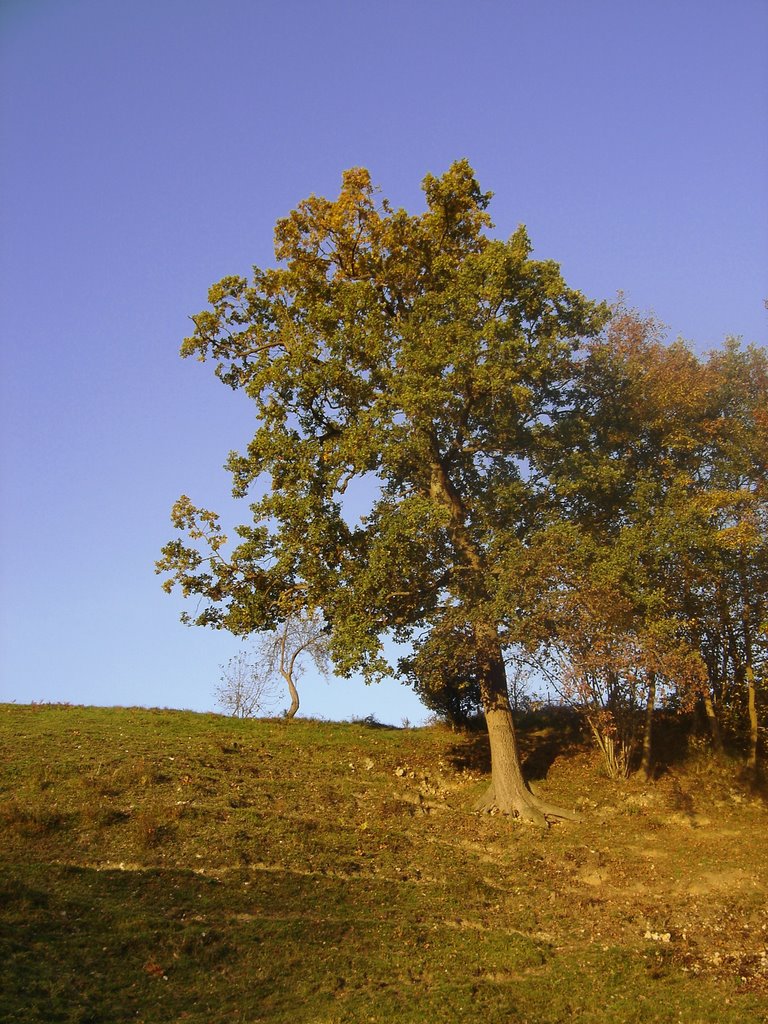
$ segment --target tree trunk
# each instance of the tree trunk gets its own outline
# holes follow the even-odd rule
[[[491,626],[475,630],[484,669],[484,680],[481,687],[484,710],[489,735],[491,758],[491,784],[475,806],[479,810],[491,811],[495,810],[546,826],[549,818],[579,820],[576,814],[546,803],[533,794],[523,778],[515,729],[508,695],[504,665],[495,630]]]
[[[710,690],[706,689],[703,695],[703,700],[705,711],[709,725],[711,736],[717,755],[720,756],[724,754],[724,745],[717,715]]]
[[[474,628],[481,682],[481,694],[490,742],[492,781],[487,791],[477,804],[478,809],[490,811],[494,809],[545,825],[548,817],[578,820],[578,816],[570,812],[548,805],[533,794],[523,779],[518,748],[508,693],[506,675],[496,623],[482,619]],[[466,525],[467,515],[459,495],[452,482],[440,455],[436,438],[427,434],[434,458],[430,465],[429,498],[450,513],[451,521],[449,533],[459,561],[472,575],[474,582],[473,603],[485,603],[488,598],[485,583],[487,569],[481,552]]]
[[[652,770],[652,736],[653,716],[656,700],[656,676],[655,672],[650,672],[648,679],[648,691],[642,743],[642,756],[639,771],[646,779],[650,779]]]
[[[296,660],[297,652],[293,654],[288,665],[286,665],[286,652],[288,623],[286,619],[283,633],[280,644],[280,649],[279,670],[287,685],[291,699],[291,703],[285,714],[286,719],[292,719],[296,714],[299,708],[299,695],[293,679],[293,667]]]
[[[759,733],[758,728],[758,717],[756,703],[756,691],[754,670],[749,664],[745,672],[748,690],[748,707],[750,727],[750,743],[748,761],[748,769],[755,783],[758,778],[758,762],[757,758]]]
[[[759,728],[757,708],[755,675],[753,665],[752,622],[751,607],[744,594],[742,617],[742,623],[745,657],[745,676],[748,694],[748,711],[750,727],[750,743],[748,761],[748,769],[751,775],[753,783],[758,784],[758,762],[757,758],[758,750]]]
[[[291,699],[291,703],[285,714],[286,719],[292,719],[296,714],[299,708],[300,701],[298,692],[290,673],[281,668],[281,673],[287,685]]]

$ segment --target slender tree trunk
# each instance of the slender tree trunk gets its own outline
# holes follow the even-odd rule
[[[281,669],[281,674],[286,682],[291,700],[291,703],[284,716],[288,719],[294,718],[300,706],[299,695],[291,675],[288,671]]]
[[[745,679],[747,684],[748,698],[748,712],[750,727],[750,742],[748,760],[748,769],[755,784],[758,780],[758,763],[757,756],[758,750],[759,728],[756,698],[756,692],[755,677],[753,665],[752,622],[751,606],[743,594],[742,615],[742,622],[745,656]],[[744,569],[742,564],[742,574],[744,574]]]
[[[748,690],[748,707],[750,727],[750,743],[748,761],[748,769],[755,783],[758,777],[758,762],[757,758],[758,748],[759,726],[756,702],[756,691],[754,670],[751,665],[748,665],[745,673]]]
[[[711,690],[707,689],[703,695],[703,701],[712,739],[716,752],[720,757],[724,752],[724,745],[715,707],[712,698]]]
[[[279,670],[287,685],[291,699],[291,703],[285,714],[286,719],[292,719],[296,714],[299,708],[299,695],[293,679],[293,669],[296,659],[296,652],[291,658],[289,664],[286,664],[287,633],[288,625],[286,620],[286,622],[280,644],[280,649]]]
[[[639,770],[648,780],[651,776],[652,768],[652,738],[653,716],[656,700],[656,676],[655,672],[650,672],[648,678],[648,690],[642,742],[642,756]]]

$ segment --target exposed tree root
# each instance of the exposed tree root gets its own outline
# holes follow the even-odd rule
[[[494,782],[488,788],[474,804],[474,810],[486,813],[497,812],[529,821],[542,827],[548,827],[553,821],[560,820],[580,821],[580,816],[573,812],[549,803],[539,798],[526,787],[523,791],[498,799]]]

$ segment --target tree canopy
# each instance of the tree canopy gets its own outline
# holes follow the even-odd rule
[[[332,632],[331,651],[338,672],[360,670],[371,680],[389,669],[383,657],[382,639],[416,640],[433,631],[471,633],[476,653],[476,669],[492,745],[493,784],[487,800],[503,809],[541,820],[546,811],[522,783],[500,648],[520,627],[521,609],[514,580],[531,535],[547,521],[548,481],[539,471],[539,456],[552,442],[552,426],[569,397],[577,349],[604,326],[607,310],[566,285],[555,262],[535,259],[523,226],[505,242],[490,236],[489,200],[466,161],[459,161],[442,176],[423,179],[427,210],[414,216],[380,198],[365,169],[347,171],[337,200],[312,196],[276,225],[276,269],[254,269],[252,279],[226,277],[208,293],[211,308],[193,317],[195,328],[181,352],[212,362],[221,381],[248,394],[256,407],[257,429],[246,450],[228,458],[236,496],[254,495],[252,522],[237,528],[240,543],[226,558],[219,519],[182,497],[174,509],[174,523],[194,541],[209,541],[207,550],[175,540],[165,547],[160,569],[187,594],[197,594],[207,602],[195,621],[245,633],[274,626],[289,605],[320,608]],[[355,478],[369,488],[370,504],[359,520],[345,515],[344,492]]]

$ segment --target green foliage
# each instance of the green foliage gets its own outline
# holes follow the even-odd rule
[[[399,671],[414,689],[425,706],[455,727],[464,727],[482,711],[481,677],[482,670],[478,663],[474,634],[470,628],[460,622],[448,626],[444,623],[414,644],[414,653],[400,662]]]
[[[466,629],[481,623],[494,635],[518,620],[519,612],[498,599],[497,562],[535,530],[546,491],[531,469],[574,372],[574,353],[584,337],[598,332],[606,311],[566,286],[555,263],[531,259],[531,245],[522,226],[506,242],[488,236],[490,194],[482,193],[467,162],[459,161],[441,177],[425,177],[426,212],[414,216],[379,199],[366,170],[347,171],[336,201],[312,196],[276,226],[277,269],[255,269],[250,283],[242,277],[227,277],[209,291],[210,309],[194,317],[195,331],[184,343],[183,354],[213,361],[217,375],[232,388],[243,389],[254,402],[258,429],[245,451],[229,458],[236,496],[259,495],[250,506],[254,524],[237,528],[240,542],[226,557],[219,519],[182,498],[174,508],[174,523],[194,543],[170,542],[158,567],[167,584],[204,599],[195,621],[243,633],[272,627],[281,614],[277,601],[291,594],[299,605],[321,608],[332,629],[331,651],[338,672],[360,669],[371,679],[389,670],[381,654],[385,634],[403,641],[432,628],[448,631],[458,609]],[[344,504],[347,487],[356,479],[368,489],[371,504],[362,519],[348,518]]]

